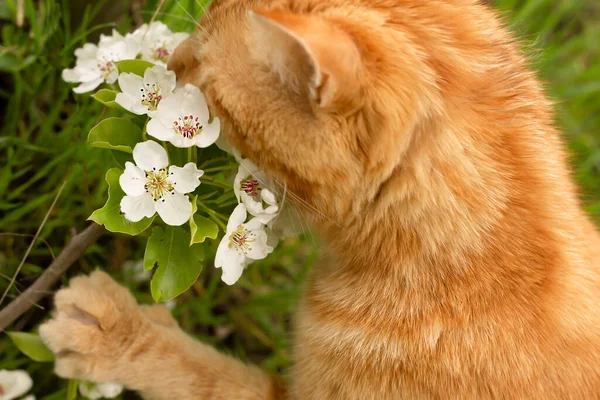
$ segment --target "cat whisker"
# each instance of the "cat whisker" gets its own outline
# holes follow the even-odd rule
[[[192,22],[199,28],[201,28],[197,23],[197,21],[192,21],[188,18],[184,17],[171,13],[162,12],[158,12],[157,15],[170,17],[171,18],[187,22]],[[148,11],[142,11],[144,10],[138,12],[141,14],[154,14],[154,12]]]
[[[209,12],[205,6],[203,5],[201,0],[196,0],[196,3],[199,5],[203,12],[203,15],[207,15],[206,16],[209,21],[211,18],[211,16]]]
[[[197,18],[194,18],[189,12],[181,3],[179,0],[176,0],[177,5],[186,13],[197,27],[199,26]]]

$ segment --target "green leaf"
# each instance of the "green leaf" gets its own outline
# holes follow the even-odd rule
[[[102,120],[100,123],[90,130],[88,137],[88,143],[94,147],[116,150],[129,153],[132,153],[133,149],[137,143],[142,141],[142,130],[130,120],[125,118],[120,118],[113,117]]]
[[[97,101],[106,106],[113,109],[124,110],[115,100],[116,96],[118,92],[112,90],[106,89],[102,89],[90,96]]]
[[[197,202],[198,196],[191,196],[192,208],[192,216],[189,221],[190,226],[191,236],[190,246],[196,243],[203,243],[207,237],[212,239],[216,239],[219,231],[219,227],[211,220],[196,214],[197,208]]]
[[[158,267],[151,281],[151,288],[152,296],[155,302],[163,302],[176,297],[185,291],[196,281],[203,267],[204,251],[202,246],[198,245],[189,246],[191,238],[189,233],[179,227],[166,226],[166,228],[158,227],[154,228],[147,244],[144,260],[144,267],[148,269],[158,263]]]
[[[54,356],[50,350],[45,345],[37,334],[22,332],[7,332],[8,335],[19,350],[34,361],[41,362],[50,362],[54,360]]]
[[[68,382],[67,391],[67,400],[75,400],[77,397],[79,381],[74,379],[70,379]]]
[[[137,59],[135,60],[125,60],[117,62],[116,63],[119,73],[132,73],[143,77],[145,70],[154,66],[155,65],[147,61]]]
[[[216,223],[207,218],[196,214],[189,221],[190,225],[191,237],[190,245],[197,243],[203,243],[206,238],[215,239],[217,238],[219,232],[219,228]]]
[[[105,178],[109,186],[108,195],[108,199],[105,205],[100,209],[95,211],[88,219],[100,224],[104,225],[106,229],[112,232],[124,233],[131,235],[136,235],[144,231],[152,224],[154,217],[150,218],[145,218],[138,222],[134,222],[128,221],[120,211],[120,203],[125,194],[120,187],[119,182],[119,178],[124,170],[117,168],[112,168],[107,173]]]

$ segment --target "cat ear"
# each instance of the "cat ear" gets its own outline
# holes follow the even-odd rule
[[[351,36],[330,22],[317,16],[301,15],[286,12],[254,10],[249,12],[256,45],[256,51],[282,79],[286,83],[296,86],[300,89],[308,90],[310,96],[321,108],[335,108],[354,101],[358,96],[361,61],[360,53]]]

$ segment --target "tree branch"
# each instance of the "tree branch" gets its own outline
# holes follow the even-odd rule
[[[82,256],[87,248],[94,243],[105,233],[105,229],[100,225],[93,223],[72,239],[52,263],[32,285],[7,306],[0,311],[0,331],[2,331],[29,309],[48,293],[48,291],[71,266],[77,260]]]

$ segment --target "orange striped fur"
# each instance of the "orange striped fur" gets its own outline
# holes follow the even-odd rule
[[[513,39],[490,8],[477,0],[215,0],[199,23],[199,31],[180,46],[169,66],[184,80],[202,88],[213,111],[221,118],[225,135],[236,148],[294,193],[317,231],[327,243],[322,261],[314,267],[297,317],[295,359],[290,386],[284,390],[269,377],[187,337],[163,309],[139,309],[132,297],[102,273],[75,280],[57,295],[58,316],[41,328],[44,339],[58,353],[58,374],[100,380],[119,380],[151,399],[593,399],[600,397],[600,237],[581,207],[569,170],[563,142],[553,123],[552,106]],[[81,324],[77,308],[95,317],[98,324]]]

